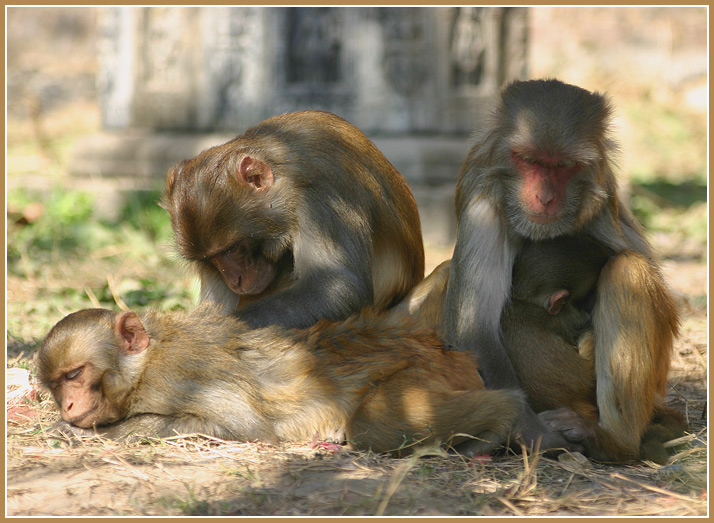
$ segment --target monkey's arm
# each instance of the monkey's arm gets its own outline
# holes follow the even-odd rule
[[[650,421],[653,409],[661,403],[665,394],[672,344],[678,330],[678,312],[659,270],[646,257],[631,251],[626,251],[610,259],[601,273],[597,290],[598,296],[593,313],[595,366],[597,381],[597,400],[602,426],[628,448],[637,450],[642,435]]]
[[[295,281],[286,287],[239,309],[237,316],[255,328],[275,324],[290,328],[301,328],[310,326],[322,319],[339,320],[359,311],[373,302],[372,279],[369,262],[362,253],[369,252],[365,231],[358,232],[350,229],[338,235],[339,226],[310,227],[305,224],[295,241],[293,254]]]
[[[518,377],[502,342],[500,331],[500,315],[510,295],[512,267],[518,247],[507,237],[498,217],[497,211],[486,198],[472,200],[461,214],[455,251],[452,259],[444,308],[443,332],[446,340],[463,350],[471,350],[477,353],[484,382],[488,388],[520,388]]]
[[[371,302],[371,290],[351,274],[325,271],[320,273],[302,277],[293,285],[239,309],[236,316],[255,328],[276,324],[288,328],[302,328],[310,326],[322,319],[336,320],[345,318]]]
[[[202,433],[202,434],[219,436],[221,431],[216,427],[194,416],[179,417],[150,414],[141,414],[112,424],[88,428],[81,428],[62,420],[58,421],[50,429],[48,433],[62,435],[69,437],[85,437],[97,435],[110,439],[132,441],[145,437],[162,438],[184,434]]]
[[[213,270],[204,266],[199,269],[199,275],[201,282],[200,299],[201,303],[212,303],[218,305],[227,313],[231,313],[236,310],[240,300],[240,296],[229,289],[220,275]]]

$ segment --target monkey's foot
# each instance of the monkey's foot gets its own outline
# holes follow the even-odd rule
[[[472,458],[481,455],[488,455],[506,443],[506,438],[501,434],[489,431],[485,431],[472,439],[459,443],[453,447],[456,452],[466,457]]]
[[[572,443],[580,443],[592,436],[592,430],[588,428],[583,419],[578,413],[567,408],[560,408],[552,410],[540,412],[538,416],[541,420],[554,430],[562,434],[565,439]]]
[[[341,451],[346,442],[346,436],[344,428],[343,428],[332,431],[323,438],[322,439],[320,434],[316,432],[312,438],[311,448],[316,449],[323,449],[331,451]]]
[[[515,427],[516,441],[519,445],[524,445],[529,450],[533,450],[538,442],[541,450],[546,451],[550,454],[566,451],[575,452],[583,452],[584,448],[580,443],[586,435],[578,430],[584,428],[581,423],[576,426],[574,421],[568,424],[558,425],[551,425],[547,420],[547,416],[536,415],[532,410],[528,409],[520,419]],[[559,409],[571,412],[567,409]]]

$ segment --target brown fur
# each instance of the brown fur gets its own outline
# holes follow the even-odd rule
[[[169,211],[179,253],[194,267],[201,279],[201,300],[221,305],[255,327],[277,324],[288,327],[306,327],[321,319],[343,319],[369,305],[380,311],[397,303],[424,275],[424,256],[417,205],[404,179],[370,140],[355,127],[336,115],[315,110],[280,115],[262,122],[230,142],[212,148],[168,170],[164,206]]]
[[[594,334],[591,318],[602,269],[612,270],[610,250],[588,238],[563,237],[559,239],[525,243],[515,261],[513,272],[513,298],[504,311],[501,321],[504,345],[518,375],[521,385],[526,392],[529,406],[547,423],[583,445],[586,454],[598,460],[619,462],[639,458],[665,463],[669,456],[662,443],[682,435],[687,423],[680,414],[657,403],[650,407],[652,414],[637,446],[624,444],[619,434],[610,430],[602,423],[597,395]],[[443,263],[414,289],[392,314],[410,314],[429,324],[441,326],[446,285],[450,265],[448,261]],[[567,299],[557,314],[549,313],[549,297],[564,289],[568,291]],[[665,332],[673,326],[662,325]]]
[[[222,314],[213,307],[203,306],[192,313],[147,313],[140,319],[133,313],[115,313],[100,309],[82,310],[63,319],[50,332],[38,352],[39,377],[52,391],[60,407],[65,430],[82,433],[94,429],[111,438],[122,438],[132,433],[162,437],[178,433],[198,432],[226,439],[252,441],[305,440],[317,433],[325,439],[342,427],[351,447],[382,452],[408,450],[413,444],[456,443],[469,439],[455,434],[467,434],[484,439],[468,450],[485,453],[503,443],[523,406],[523,398],[515,391],[485,391],[473,355],[445,349],[435,333],[412,320],[379,318],[367,312],[338,323],[322,321],[305,330],[288,330],[275,326],[253,330],[231,316]]]
[[[447,341],[465,350],[476,351],[485,385],[490,388],[520,388],[519,378],[501,339],[501,315],[511,297],[511,271],[524,241],[538,241],[572,235],[591,238],[613,252],[598,281],[593,312],[594,356],[598,405],[601,426],[635,456],[655,406],[661,404],[669,367],[673,339],[678,331],[678,314],[649,246],[630,211],[618,198],[614,166],[617,147],[609,135],[611,105],[605,96],[554,80],[513,82],[504,89],[490,122],[481,130],[462,167],[457,186],[456,202],[458,222],[457,238],[446,293],[443,318],[443,334]],[[526,409],[517,427],[527,443],[542,437],[544,447],[568,445],[560,435]]]

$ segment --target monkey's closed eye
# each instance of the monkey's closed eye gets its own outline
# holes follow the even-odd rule
[[[523,153],[515,153],[515,156],[522,161],[529,164],[534,165],[539,165],[542,163],[536,158]]]
[[[246,256],[250,255],[251,251],[250,247],[247,243],[243,241],[237,242],[225,252],[225,254],[232,255]]]
[[[65,374],[65,378],[68,382],[69,381],[73,380],[79,377],[83,371],[84,367],[83,366],[68,372]]]

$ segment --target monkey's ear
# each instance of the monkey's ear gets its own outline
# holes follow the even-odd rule
[[[165,182],[166,182],[167,192],[170,193],[173,189],[176,179],[179,175],[187,162],[185,160],[177,163],[170,167],[167,172]]]
[[[566,290],[560,290],[552,295],[550,298],[548,312],[552,315],[557,315],[561,310],[564,304],[566,299],[569,295],[569,292]]]
[[[124,355],[137,354],[145,350],[149,344],[149,336],[137,315],[131,311],[127,311],[118,316],[115,323],[115,329],[121,340],[120,350]]]
[[[272,170],[267,164],[260,160],[249,156],[242,157],[238,171],[239,180],[249,185],[258,191],[263,191],[269,188],[273,185],[274,178]]]

